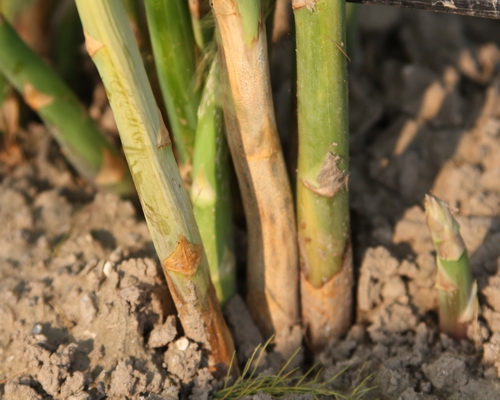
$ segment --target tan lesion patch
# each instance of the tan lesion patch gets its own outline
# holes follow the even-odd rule
[[[339,169],[338,165],[341,159],[338,155],[328,152],[323,163],[320,171],[316,179],[316,185],[305,179],[301,178],[300,180],[305,187],[317,194],[324,197],[332,197],[340,190],[347,185],[348,179],[348,174]]]
[[[177,245],[172,253],[167,258],[162,261],[162,265],[165,270],[181,273],[185,275],[191,276],[195,274],[203,256],[203,249],[202,245],[195,244],[189,241],[181,234],[178,239]]]
[[[85,43],[86,49],[90,57],[93,57],[98,51],[104,47],[104,44],[100,42],[85,32],[84,31]]]
[[[169,138],[169,133],[163,120],[160,110],[158,108],[158,113],[159,117],[160,125],[157,135],[157,148],[159,148],[170,145],[171,143],[170,136]]]
[[[306,7],[309,11],[313,12],[316,4],[319,0],[292,0],[292,6],[293,10],[302,9],[300,8]]]
[[[281,153],[281,147],[275,122],[273,118],[268,115],[263,120],[260,128],[257,134],[253,134],[253,138],[251,140],[247,139],[244,145],[245,149],[245,156],[248,161],[257,161],[269,159],[278,154]]]
[[[53,97],[45,93],[38,91],[32,84],[28,82],[24,82],[23,89],[23,95],[24,99],[29,106],[35,111],[47,106],[53,103],[54,99]]]

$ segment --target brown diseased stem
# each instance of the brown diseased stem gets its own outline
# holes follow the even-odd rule
[[[248,228],[248,267],[247,277],[248,291],[247,300],[253,317],[265,335],[274,334],[278,352],[287,357],[300,345],[298,299],[298,263],[294,212],[291,192],[277,131],[272,101],[267,54],[265,26],[259,1],[213,0],[213,7],[220,43],[223,72],[227,87],[227,98],[223,103],[229,145],[242,194]]]

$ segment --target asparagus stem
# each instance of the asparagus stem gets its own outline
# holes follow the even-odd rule
[[[200,94],[195,85],[195,78],[196,62],[194,50],[195,46],[188,7],[185,1],[146,0],[145,2],[148,24],[157,71],[164,100],[175,143],[179,156],[183,175],[189,176],[191,166],[197,120],[197,110],[200,98]]]
[[[431,195],[426,195],[425,200],[426,221],[437,253],[436,257],[437,265],[436,287],[439,295],[439,314],[441,331],[458,339],[464,339],[467,335],[467,327],[473,320],[477,311],[477,284],[472,278],[467,251],[463,240],[460,234],[460,228],[446,203]]]
[[[348,114],[347,75],[345,47],[345,1],[315,1],[293,0],[296,30],[298,118],[299,140],[297,182],[298,237],[300,253],[302,316],[313,348],[320,349],[330,340],[344,334],[351,323],[352,291],[353,284],[348,195]]]
[[[228,89],[227,97],[224,101],[224,112],[229,146],[242,193],[248,229],[248,265],[247,269],[248,301],[252,315],[264,334],[269,336],[274,333],[278,351],[288,357],[300,344],[300,334],[293,338],[290,332],[298,321],[298,268],[295,222],[291,192],[277,131],[272,101],[269,73],[265,27],[260,0],[214,0],[212,4],[219,36],[223,75]]]
[[[210,274],[219,300],[222,306],[236,293],[236,270],[233,241],[232,216],[232,207],[229,180],[229,154],[223,128],[223,116],[220,98],[220,67],[218,62],[215,58],[211,63],[198,111],[198,120],[193,157],[193,182],[191,188],[191,198],[193,205],[193,209],[204,245],[210,269]],[[206,50],[213,33],[213,27],[202,26],[201,19],[211,10],[207,0],[188,1],[195,35],[195,39],[200,50]]]
[[[209,365],[218,370],[219,366],[228,368],[234,348],[231,336],[222,315],[209,274],[207,261],[189,199],[176,164],[168,134],[153,96],[140,55],[121,2],[117,1],[99,1],[77,0],[77,7],[83,24],[87,49],[100,74],[107,92],[120,134],[127,158],[156,251],[162,264],[166,279],[186,335],[196,341],[203,344],[209,352]]]
[[[20,38],[4,18],[0,16],[0,71],[21,94],[28,105],[38,113],[62,148],[68,159],[81,175],[103,188],[124,195],[130,195],[135,191],[124,159],[117,149],[110,144],[97,128],[75,96],[54,71],[47,66]]]
[[[216,59],[212,63],[202,97],[198,113],[198,122],[193,159],[193,183],[191,189],[191,198],[193,205],[193,209],[204,245],[210,269],[210,273],[219,301],[223,304],[233,296],[236,291],[235,260],[233,249],[233,239],[231,201],[229,182],[229,155],[223,131],[223,116],[220,104],[220,93],[219,64]]]

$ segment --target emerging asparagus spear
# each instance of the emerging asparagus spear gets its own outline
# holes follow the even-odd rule
[[[95,63],[103,80],[114,114],[128,161],[151,235],[186,335],[204,345],[209,352],[209,366],[216,367],[221,364],[228,368],[233,351],[232,339],[222,316],[210,277],[206,258],[189,199],[177,167],[167,131],[155,102],[140,55],[122,5],[120,1],[99,1],[77,0],[77,7],[83,24],[87,50]]]
[[[349,328],[352,311],[352,288],[353,284],[348,195],[348,115],[347,72],[345,48],[345,0],[293,0],[293,4],[296,28],[298,119],[299,134],[297,184],[298,237],[300,253],[302,314],[312,348],[321,349],[328,341],[341,335]]]
[[[198,113],[198,122],[193,159],[193,182],[190,193],[194,212],[200,230],[208,260],[212,281],[215,287],[219,301],[223,304],[233,296],[236,290],[235,261],[233,250],[233,239],[231,201],[229,182],[229,154],[223,130],[223,116],[220,101],[220,91],[219,64],[216,58],[212,63],[206,82]]]
[[[130,195],[135,191],[124,159],[117,149],[110,144],[97,128],[75,96],[55,72],[44,63],[19,37],[4,18],[0,14],[0,71],[21,94],[28,105],[39,114],[61,146],[63,151],[68,159],[81,175],[100,186],[120,194]]]
[[[276,126],[272,100],[269,74],[265,26],[262,16],[261,2],[257,0],[213,0],[212,4],[218,30],[223,73],[228,93],[223,105],[228,141],[243,198],[249,236],[247,274],[248,293],[247,297],[252,315],[265,335],[275,334],[278,352],[288,357],[300,345],[300,335],[291,338],[299,318],[298,307],[298,267],[295,222],[291,191],[286,171]]]
[[[477,283],[472,278],[467,251],[463,240],[460,234],[460,228],[446,203],[431,195],[426,195],[425,202],[426,221],[431,234],[435,249],[437,253],[436,257],[437,267],[436,286],[439,296],[439,315],[441,331],[457,339],[462,339],[466,337],[468,325],[473,321],[477,311]]]

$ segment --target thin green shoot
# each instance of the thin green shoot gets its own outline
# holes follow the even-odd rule
[[[248,360],[241,374],[236,381],[235,384],[241,381],[243,377],[246,377],[252,365],[254,365],[254,369],[253,370],[249,378],[253,377],[261,360],[265,353],[265,350],[270,343],[274,336],[272,336],[263,344],[265,345],[259,344],[257,345],[252,354]],[[235,354],[233,353],[229,369],[228,369],[224,385],[223,390],[232,389],[234,385],[228,388],[228,385],[230,381],[233,364],[235,358]],[[257,355],[257,359],[255,365],[254,360]]]
[[[301,374],[299,367],[288,370],[290,365],[301,349],[297,349],[276,374],[259,373],[259,367],[269,345],[273,338],[271,337],[263,344],[257,346],[246,363],[241,374],[230,387],[231,368],[235,358],[234,353],[231,362],[231,366],[226,377],[223,388],[214,394],[214,398],[223,400],[238,399],[259,393],[267,394],[278,398],[288,394],[304,395],[309,394],[316,400],[323,396],[338,400],[361,400],[374,387],[367,387],[370,376],[366,377],[347,394],[330,388],[329,386],[350,368],[345,367],[332,377],[324,381],[320,381],[322,371],[317,365],[313,365],[305,374]]]

